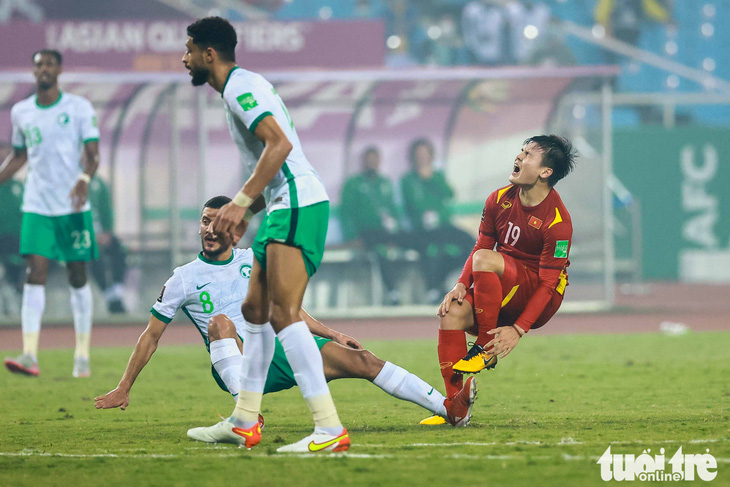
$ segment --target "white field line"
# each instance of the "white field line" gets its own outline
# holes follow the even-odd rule
[[[173,454],[72,454],[66,453],[32,452],[26,451],[22,452],[0,452],[0,456],[13,457],[55,457],[85,459],[104,458],[127,459],[172,459],[183,458],[187,459],[191,457]],[[322,459],[335,458],[372,459],[395,459],[404,458],[420,460],[429,460],[431,456],[423,455],[373,454],[344,452],[313,455],[304,453],[300,454],[285,454],[275,455],[250,453],[246,455],[257,458],[275,458],[279,457],[288,458],[294,457],[312,459],[317,458]],[[533,460],[549,460],[555,457],[548,455],[481,455],[453,454],[443,456],[443,458],[475,460],[492,460],[497,461],[512,460],[523,461],[528,459]],[[600,456],[580,456],[564,454],[560,457],[566,461],[587,461],[594,462],[598,460]],[[219,453],[214,457],[223,458],[239,457],[247,453],[239,453],[235,449],[227,453]],[[730,458],[715,457],[718,463],[730,463]]]

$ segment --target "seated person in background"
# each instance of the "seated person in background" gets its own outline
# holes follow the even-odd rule
[[[341,197],[340,218],[345,238],[360,238],[366,251],[374,251],[386,289],[386,303],[394,305],[399,303],[399,295],[396,286],[397,275],[386,259],[389,250],[407,246],[406,236],[399,229],[392,182],[379,172],[381,157],[379,150],[374,146],[369,146],[361,153],[362,172],[348,178],[343,186]]]
[[[23,188],[23,184],[15,179],[11,179],[4,183],[0,184],[0,277],[3,281],[0,285],[0,314],[19,314],[20,308],[20,299],[25,278],[25,262],[19,253],[20,232],[22,216],[21,209]],[[11,144],[5,143],[0,143],[0,161],[4,161],[12,150]]]
[[[443,173],[434,169],[434,146],[427,138],[419,138],[411,143],[408,154],[412,169],[401,179],[401,187],[406,215],[412,227],[414,248],[421,254],[424,275],[427,288],[427,301],[434,304],[440,302],[444,292],[444,281],[449,271],[461,267],[461,263],[474,246],[475,238],[450,223],[451,215],[449,204],[454,194]]]
[[[123,286],[126,269],[126,256],[123,248],[118,238],[113,234],[114,219],[112,199],[108,188],[104,181],[97,176],[91,180],[89,187],[89,199],[91,203],[92,213],[99,253],[98,260],[92,261],[91,266],[92,275],[103,292],[108,311],[112,313],[127,313],[123,301]]]

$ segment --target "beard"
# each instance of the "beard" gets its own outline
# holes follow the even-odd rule
[[[193,86],[200,86],[205,84],[208,80],[210,73],[209,69],[202,68],[190,69],[191,78],[191,82]]]
[[[218,238],[217,242],[219,245],[217,249],[211,250],[207,250],[206,247],[205,236],[201,236],[201,240],[202,252],[206,258],[211,259],[218,256],[224,252],[227,248],[226,242]]]

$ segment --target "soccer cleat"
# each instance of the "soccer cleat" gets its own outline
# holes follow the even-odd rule
[[[19,373],[31,376],[39,376],[40,372],[38,366],[37,360],[30,355],[25,353],[15,358],[7,358],[3,361],[5,366],[10,372]]]
[[[470,377],[466,380],[462,389],[453,397],[445,400],[445,405],[447,412],[447,419],[450,424],[455,427],[465,427],[470,423],[472,407],[477,396],[477,392],[476,381],[474,377]]]
[[[426,425],[430,426],[437,425],[443,425],[448,424],[447,420],[443,417],[439,415],[436,415],[429,417],[419,422],[420,425]]]
[[[295,443],[278,448],[276,452],[283,453],[313,453],[329,451],[336,452],[345,451],[350,448],[350,439],[347,430],[343,428],[343,432],[337,436],[319,433],[314,433]]]
[[[478,373],[485,369],[493,369],[497,363],[497,357],[486,353],[481,345],[474,344],[463,359],[459,360],[452,368],[456,373]]]
[[[231,418],[226,419],[210,427],[198,427],[187,430],[187,436],[195,440],[210,443],[229,443],[238,444],[240,448],[244,446],[249,449],[256,445],[261,441],[262,418],[260,415],[259,423],[248,429],[239,428],[234,425]]]
[[[89,358],[79,357],[74,358],[74,366],[72,374],[74,378],[82,378],[90,376],[90,363]]]

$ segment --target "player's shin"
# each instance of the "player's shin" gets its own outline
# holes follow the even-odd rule
[[[85,285],[79,288],[70,287],[71,297],[71,305],[76,336],[76,341],[75,358],[83,358],[88,359],[90,354],[90,339],[92,324],[92,313],[93,309],[92,294],[90,286],[87,282]]]
[[[234,398],[238,395],[240,386],[240,379],[242,357],[234,338],[225,338],[210,342],[210,356],[212,364],[219,376],[226,386],[229,392]]]
[[[246,323],[243,339],[244,343],[241,363],[240,384],[239,394],[236,406],[232,414],[233,421],[236,426],[246,429],[257,425],[264,388],[269,367],[273,358],[275,342],[275,334],[270,324],[256,325]]]
[[[474,283],[474,307],[476,319],[478,326],[478,335],[475,343],[483,347],[490,341],[491,337],[487,332],[496,328],[499,312],[501,308],[502,294],[502,288],[499,276],[493,272],[478,271],[473,273]]]
[[[439,330],[438,348],[438,352],[441,374],[444,380],[447,397],[452,397],[462,389],[463,385],[463,375],[454,372],[452,366],[460,360],[467,352],[465,332],[460,330]]]
[[[31,356],[35,360],[37,359],[39,335],[41,327],[41,320],[45,307],[45,286],[37,284],[25,284],[23,290],[21,313],[21,322],[23,337],[23,353]]]
[[[447,413],[444,404],[445,399],[443,395],[417,376],[398,366],[389,362],[385,362],[384,366],[374,380],[373,383],[394,397],[412,402],[438,415],[445,417]]]
[[[315,433],[322,433],[330,435],[338,435],[342,433],[343,429],[325,379],[321,354],[305,322],[301,321],[290,325],[279,332],[278,336],[292,369],[296,381],[313,415],[315,426]]]

